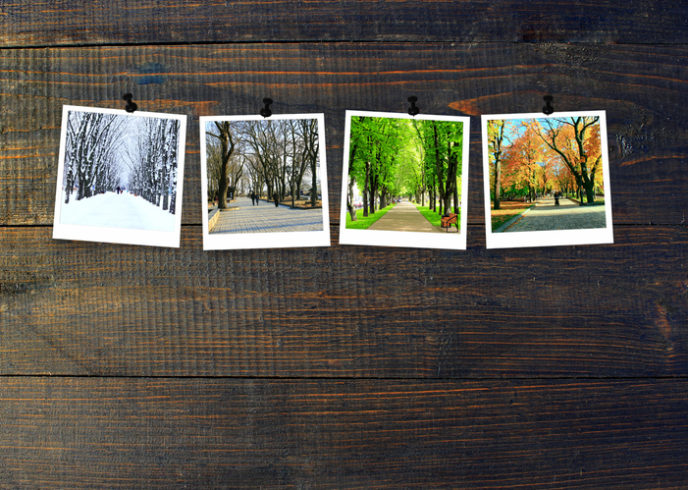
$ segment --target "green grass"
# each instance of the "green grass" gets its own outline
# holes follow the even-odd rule
[[[426,206],[422,206],[416,203],[414,204],[418,210],[432,225],[437,227],[441,227],[441,220],[442,216],[440,214]],[[457,223],[451,225],[460,229],[460,220],[461,218],[459,214],[457,217]]]
[[[427,206],[422,206],[416,203],[414,203],[419,212],[434,226],[441,228],[441,222],[442,216],[437,212],[432,210]],[[452,227],[460,228],[461,222],[460,223],[461,218],[460,213],[457,217],[457,224],[452,223]]]
[[[501,226],[506,222],[515,216],[522,213],[516,213],[512,214],[508,214],[496,216],[492,216],[492,232],[494,232]]]
[[[370,214],[366,217],[363,216],[363,210],[361,209],[356,210],[356,221],[351,221],[350,213],[346,213],[346,229],[366,229],[368,228],[385,214],[396,204],[394,203],[379,210],[372,214]]]
[[[426,206],[422,206],[415,203],[414,204],[420,213],[434,226],[441,226],[441,215]]]

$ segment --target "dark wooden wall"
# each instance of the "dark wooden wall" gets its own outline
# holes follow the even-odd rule
[[[91,2],[45,1],[0,3],[0,487],[324,487],[673,487],[688,485],[688,115],[688,9],[682,2],[627,0],[623,2],[412,1],[130,2],[112,0]],[[338,246],[344,109],[406,111],[406,96],[417,95],[423,113],[472,116],[468,246],[467,252]],[[166,249],[51,240],[61,106],[67,104],[123,108],[122,93],[131,91],[142,110],[189,114],[181,249]],[[257,114],[264,96],[273,97],[275,113],[325,112],[333,248],[205,252],[201,248],[198,115]],[[485,251],[479,114],[539,111],[544,93],[553,93],[556,110],[607,110],[615,245]]]

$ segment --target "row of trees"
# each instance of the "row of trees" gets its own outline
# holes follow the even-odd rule
[[[122,142],[122,136],[124,128],[124,120],[116,115],[110,114],[70,111],[67,118],[65,155],[64,160],[64,175],[65,203],[69,203],[73,193],[76,191],[76,201],[98,194],[114,190],[119,183],[119,163],[117,159]]]
[[[129,191],[174,214],[177,179],[177,154],[179,122],[173,119],[143,118],[112,114],[70,111],[67,118],[64,176],[65,204],[69,202],[76,190],[75,200],[79,200],[127,186]]]
[[[539,195],[554,191],[578,196],[580,204],[594,204],[597,192],[603,191],[599,116],[579,116],[578,117],[516,120],[492,120],[488,122],[488,155],[490,166],[491,196],[494,209],[499,209],[502,198],[524,197],[531,202]]]
[[[137,149],[138,153],[137,164],[132,166],[129,182],[129,188],[131,192],[142,197],[153,204],[174,214],[176,207],[177,168],[177,157],[179,121],[172,119],[147,118],[142,120],[143,129],[139,134]]]
[[[317,204],[318,196],[319,139],[317,119],[294,119],[288,120],[232,121],[217,121],[206,123],[207,186],[209,200],[217,199],[219,209],[226,209],[226,199],[234,195],[242,179],[249,181],[248,189],[259,197],[266,193],[271,200],[276,194],[281,202],[290,196],[292,207],[301,194],[306,178],[310,173],[310,203],[314,208]]]
[[[452,208],[458,214],[460,177],[462,164],[463,123],[450,121],[413,120],[360,116],[354,116],[351,121],[347,207],[352,220],[356,219],[354,205],[354,188],[356,184],[362,196],[363,215],[367,216],[388,205],[394,197],[407,196],[424,206],[427,200],[429,208],[445,215]]]

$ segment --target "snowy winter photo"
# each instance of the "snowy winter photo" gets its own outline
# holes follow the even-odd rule
[[[466,249],[466,227],[469,117],[423,115],[411,116],[406,114],[347,111],[344,151],[343,179],[344,187],[341,199],[340,244],[351,244],[433,248]]]
[[[330,246],[324,131],[324,117],[321,113],[296,115],[281,115],[264,118],[260,116],[224,116],[200,118],[201,138],[204,148],[201,155],[202,208],[203,218],[204,249],[272,248],[306,246]]]
[[[119,110],[64,106],[56,197],[53,238],[159,246],[178,247],[181,221],[181,205],[186,116],[139,112],[132,114]]]
[[[496,116],[483,116],[483,151],[487,248],[600,243],[612,243],[611,197],[607,151],[605,112],[584,112],[558,113],[548,116],[541,114],[519,114]]]

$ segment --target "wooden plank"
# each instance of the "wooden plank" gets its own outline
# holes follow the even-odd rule
[[[684,222],[688,201],[688,174],[683,170],[688,156],[688,126],[683,108],[688,105],[688,50],[684,47],[483,44],[479,45],[363,43],[332,44],[271,44],[204,46],[175,46],[9,50],[0,51],[0,104],[2,115],[0,127],[0,224],[52,224],[62,104],[71,104],[123,108],[121,94],[132,90],[141,109],[189,114],[183,219],[186,224],[200,224],[200,173],[197,117],[202,115],[258,113],[263,95],[273,97],[275,113],[326,112],[331,223],[338,225],[344,115],[346,108],[405,112],[409,93],[417,95],[423,113],[472,115],[469,218],[472,223],[483,223],[482,168],[479,115],[485,113],[530,112],[541,110],[543,93],[554,93],[556,110],[608,110],[614,223],[651,224],[678,224]]]
[[[479,1],[323,1],[93,2],[0,2],[0,488],[231,487],[367,488],[372,487],[680,487],[688,474],[688,283],[686,279],[688,119],[686,6],[679,2],[630,0],[626,2]],[[201,251],[198,115],[257,113],[263,96],[275,98],[274,112],[326,112],[332,239],[338,239],[344,109],[406,111],[406,96],[417,95],[422,112],[472,116],[468,252],[357,247],[205,253]],[[616,244],[603,246],[488,251],[484,250],[479,114],[539,111],[544,93],[553,93],[557,110],[607,109]],[[121,94],[130,90],[143,110],[186,113],[189,119],[182,241],[180,250],[55,241],[50,239],[62,103],[123,108]]]
[[[49,227],[21,227],[0,229],[0,339],[0,370],[1,374],[305,376],[410,377],[595,376],[688,375],[688,284],[686,273],[687,228],[681,227],[640,226],[616,228],[614,245],[485,251],[481,229],[469,227],[469,242],[476,244],[466,252],[339,246],[328,249],[301,249],[201,252],[201,227],[184,227],[181,250],[51,240]]]
[[[439,487],[513,487],[548,488],[569,486],[638,488],[683,486],[688,469],[688,382],[684,379],[652,380],[505,381],[279,380],[188,379],[8,378],[1,378],[0,481],[8,487],[132,488],[271,487],[286,485],[302,488]]]
[[[353,39],[375,41],[426,41],[431,40],[463,42],[492,41],[630,43],[676,43],[688,41],[688,32],[683,22],[687,10],[680,2],[631,0],[622,3],[606,0],[595,2],[561,2],[537,0],[524,3],[511,0],[482,1],[478,0],[456,2],[447,0],[428,2],[402,0],[388,3],[370,0],[318,1],[244,1],[240,2],[212,1],[186,3],[107,1],[65,1],[59,2],[44,1],[4,3],[0,7],[0,46],[30,46],[96,44],[225,42],[288,41],[344,41]]]

